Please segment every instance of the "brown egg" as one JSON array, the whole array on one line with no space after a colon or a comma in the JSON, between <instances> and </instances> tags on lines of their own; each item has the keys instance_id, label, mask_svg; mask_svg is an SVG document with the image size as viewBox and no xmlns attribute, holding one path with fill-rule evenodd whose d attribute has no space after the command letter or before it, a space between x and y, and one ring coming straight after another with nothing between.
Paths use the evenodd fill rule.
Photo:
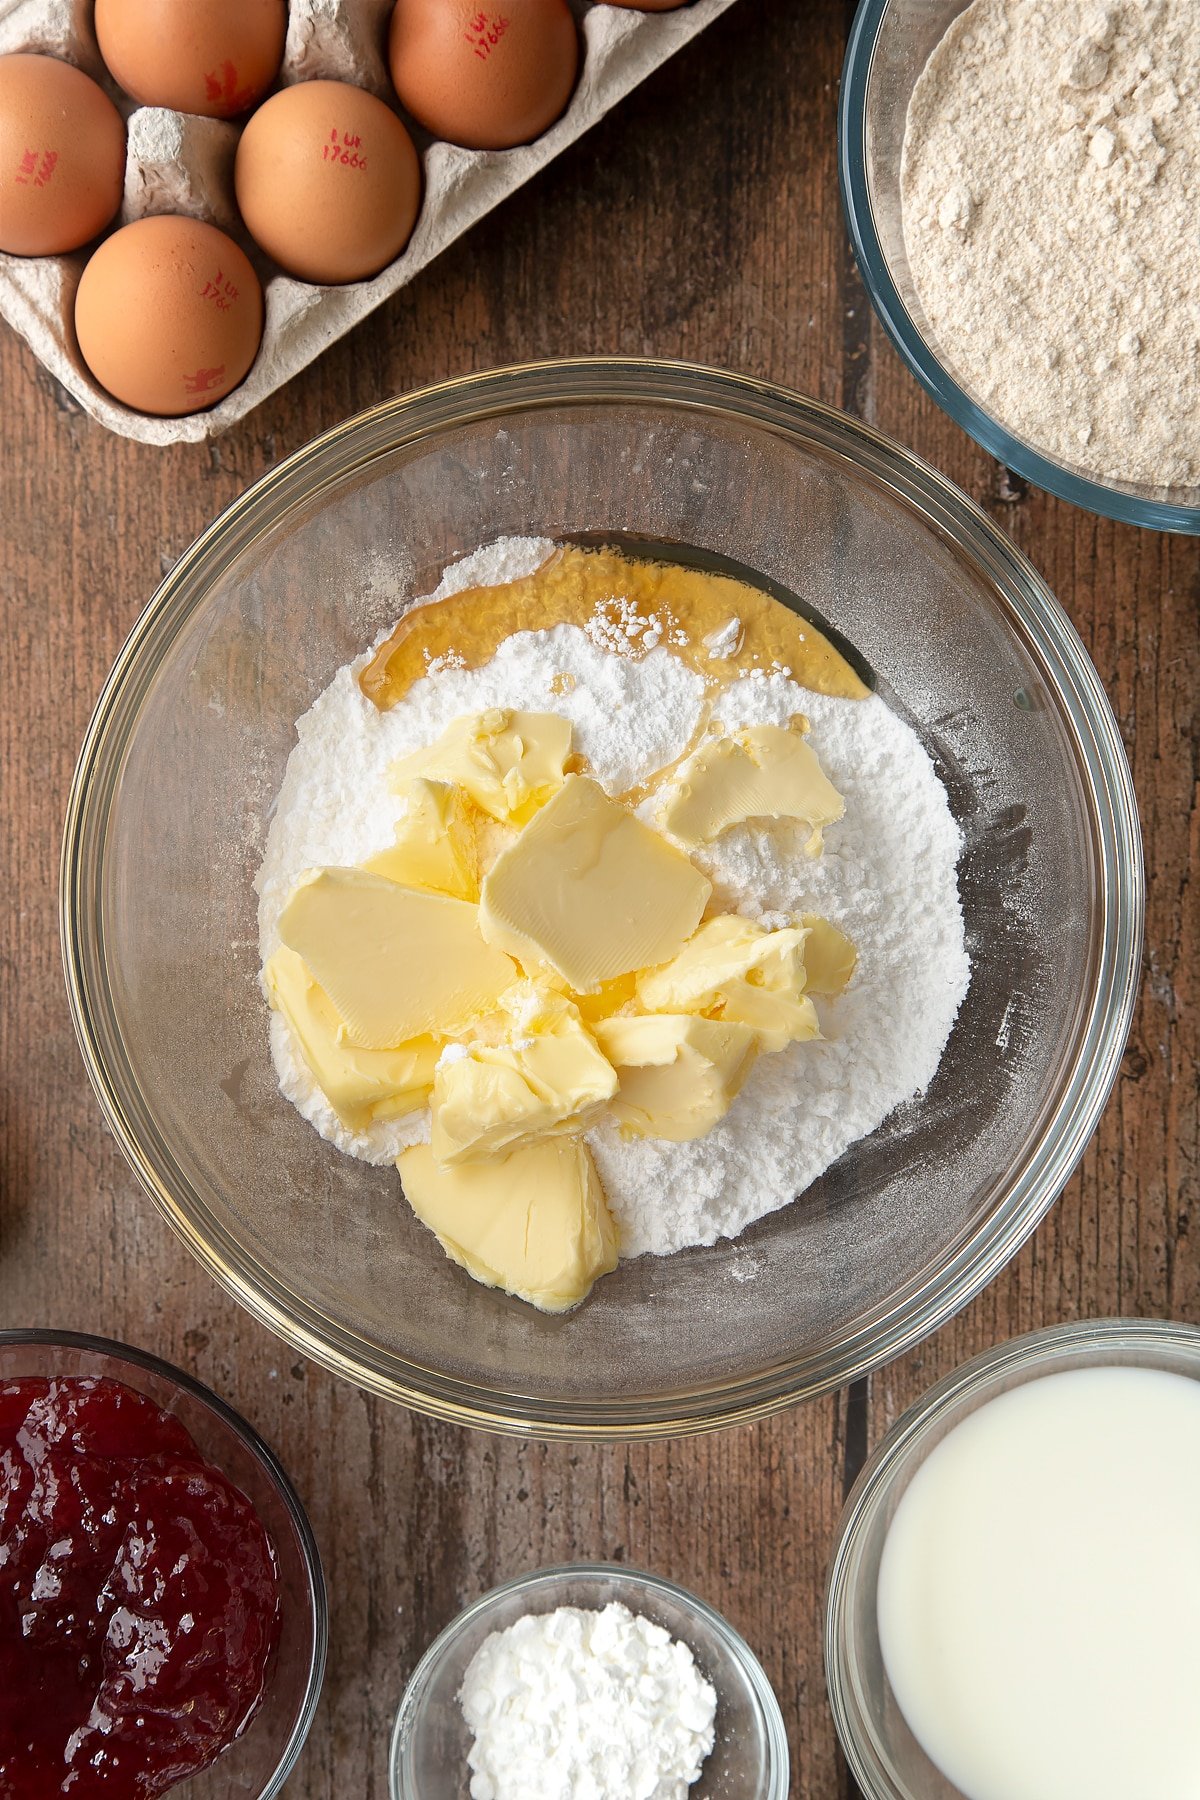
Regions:
<instances>
[{"instance_id":1,"label":"brown egg","mask_svg":"<svg viewBox=\"0 0 1200 1800\"><path fill-rule=\"evenodd\" d=\"M411 233L420 205L422 166L406 127L383 102L359 88L333 81L309 81L281 90L253 114L242 134L236 155L235 188L243 220L256 242L287 272L307 282L334 285L372 276L400 254Z\"/></svg>"},{"instance_id":2,"label":"brown egg","mask_svg":"<svg viewBox=\"0 0 1200 1800\"><path fill-rule=\"evenodd\" d=\"M232 118L250 109L273 85L282 59L287 23L287 0L95 0L95 31L104 60L118 84L140 103L218 118Z\"/></svg>"},{"instance_id":3,"label":"brown egg","mask_svg":"<svg viewBox=\"0 0 1200 1800\"><path fill-rule=\"evenodd\" d=\"M109 223L120 205L124 181L126 134L119 112L97 84L75 67L46 55L14 54L0 58L0 250L16 255L41 256L66 252L87 243Z\"/></svg>"},{"instance_id":4,"label":"brown egg","mask_svg":"<svg viewBox=\"0 0 1200 1800\"><path fill-rule=\"evenodd\" d=\"M559 117L570 98L578 70L579 46L574 20L564 0L512 0L480 7L474 0L396 0L390 26L389 59L393 82L403 106L438 138L473 149L503 149L534 140Z\"/></svg>"},{"instance_id":5,"label":"brown egg","mask_svg":"<svg viewBox=\"0 0 1200 1800\"><path fill-rule=\"evenodd\" d=\"M223 231L199 221L171 215L149 217L126 226L104 241L86 264L76 296L75 325L80 352L98 382L123 403L143 413L176 416L200 411L214 404L243 380L255 359L262 334L263 299L258 277L244 253Z\"/></svg>"}]
</instances>

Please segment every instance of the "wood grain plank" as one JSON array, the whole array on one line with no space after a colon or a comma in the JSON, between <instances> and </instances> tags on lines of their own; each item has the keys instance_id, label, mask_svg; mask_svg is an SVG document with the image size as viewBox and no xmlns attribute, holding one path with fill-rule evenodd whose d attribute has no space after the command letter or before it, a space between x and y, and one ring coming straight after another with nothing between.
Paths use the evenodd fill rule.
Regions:
<instances>
[{"instance_id":1,"label":"wood grain plank","mask_svg":"<svg viewBox=\"0 0 1200 1800\"><path fill-rule=\"evenodd\" d=\"M840 0L746 0L379 313L222 440L160 452L105 436L63 395L11 333L0 335L5 426L0 466L4 624L0 634L2 801L3 1005L0 1009L0 1320L93 1329L145 1344L190 1368L234 1401L278 1449L311 1510L335 1600L329 1682L290 1800L384 1799L386 1739L404 1680L432 1635L487 1585L545 1561L597 1555L652 1567L695 1588L728 1614L762 1655L789 1719L797 1793L818 1800L850 1794L824 1699L820 1638L823 1579L844 1491L871 1443L930 1380L999 1338L1059 1318L1132 1311L1200 1320L1197 1184L1197 621L1200 563L1195 545L1097 522L1015 482L930 404L900 367L870 315L846 245L837 193L833 113L848 9ZM383 396L499 362L588 351L682 356L744 370L852 407L950 474L1015 537L1059 593L1098 662L1131 752L1145 826L1150 885L1145 987L1119 1087L1078 1173L1040 1232L989 1290L932 1341L864 1384L754 1427L673 1445L600 1448L493 1440L419 1419L335 1381L259 1328L198 1269L136 1188L86 1089L63 998L56 925L58 839L74 755L100 682L143 601L199 529L252 480L316 432Z\"/></svg>"}]
</instances>

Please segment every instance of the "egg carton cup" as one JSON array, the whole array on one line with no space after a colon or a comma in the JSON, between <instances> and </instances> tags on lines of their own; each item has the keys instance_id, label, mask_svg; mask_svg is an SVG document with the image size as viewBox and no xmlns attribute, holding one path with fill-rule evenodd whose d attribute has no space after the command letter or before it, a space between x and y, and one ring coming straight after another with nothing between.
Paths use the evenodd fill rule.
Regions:
<instances>
[{"instance_id":1,"label":"egg carton cup","mask_svg":"<svg viewBox=\"0 0 1200 1800\"><path fill-rule=\"evenodd\" d=\"M405 252L373 279L340 287L304 284L280 272L255 246L240 224L234 199L233 164L241 125L157 108L137 107L110 79L100 57L93 27L93 0L0 0L0 53L37 51L71 62L101 82L127 119L128 147L121 224L154 214L179 213L212 223L231 233L247 252L263 280L265 315L263 342L247 380L209 411L178 418L148 417L120 404L95 383L79 353L73 322L75 296L87 252L36 259L0 254L0 313L88 414L119 435L153 444L203 441L227 430L407 283L438 254L585 132L632 89L735 1L695 0L679 12L651 14L571 0L583 39L579 81L564 116L534 143L502 152L473 152L431 138L398 107L383 57L390 0L292 0L280 85L321 77L349 82L387 100L405 120L422 155L424 203Z\"/></svg>"}]
</instances>

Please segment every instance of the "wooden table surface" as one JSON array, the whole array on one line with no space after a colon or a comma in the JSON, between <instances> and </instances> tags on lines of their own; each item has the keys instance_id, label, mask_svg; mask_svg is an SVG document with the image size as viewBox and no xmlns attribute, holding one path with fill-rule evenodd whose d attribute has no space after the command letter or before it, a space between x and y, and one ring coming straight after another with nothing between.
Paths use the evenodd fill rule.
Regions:
<instances>
[{"instance_id":1,"label":"wooden table surface","mask_svg":"<svg viewBox=\"0 0 1200 1800\"><path fill-rule=\"evenodd\" d=\"M1127 1313L1200 1322L1200 1208L1197 1204L1197 618L1200 554L1197 542L1119 527L1027 490L942 416L901 367L870 312L846 242L835 176L835 101L850 7L837 0L743 0L558 161L242 425L209 445L152 449L110 436L81 412L10 332L0 330L4 431L0 462L4 616L1 643L3 1006L0 1010L0 1322L89 1330L133 1341L184 1365L232 1401L278 1449L312 1515L333 1598L331 1661L318 1719L287 1793L291 1800L385 1800L387 1733L404 1683L422 1649L460 1607L496 1581L553 1560L623 1558L673 1576L720 1607L758 1650L783 1704L793 1751L793 1794L823 1800L852 1793L826 1707L820 1647L822 1584L842 1499L868 1449L929 1382L997 1340L1057 1320ZM1061 598L1097 662L1132 759L1145 833L1149 886L1143 991L1119 1083L1081 1167L1040 1231L989 1289L929 1343L857 1386L756 1425L693 1441L632 1448L553 1446L495 1439L424 1420L338 1382L257 1325L200 1270L139 1190L104 1127L82 1071L65 1004L56 921L59 835L75 753L99 685L140 607L195 534L244 487L312 435L379 398L495 363L582 352L650 353L722 365L789 385L861 415L943 469L1015 537Z\"/></svg>"}]
</instances>

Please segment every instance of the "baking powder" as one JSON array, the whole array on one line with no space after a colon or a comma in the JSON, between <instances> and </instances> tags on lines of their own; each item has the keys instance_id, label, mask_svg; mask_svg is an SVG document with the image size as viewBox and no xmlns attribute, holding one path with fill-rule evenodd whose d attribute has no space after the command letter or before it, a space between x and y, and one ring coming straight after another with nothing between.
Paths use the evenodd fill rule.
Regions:
<instances>
[{"instance_id":1,"label":"baking powder","mask_svg":"<svg viewBox=\"0 0 1200 1800\"><path fill-rule=\"evenodd\" d=\"M564 1607L543 1615L529 1615L485 1640L467 1668L459 1700L475 1739L469 1756L472 1800L651 1800L682 1800L713 1746L716 1692L696 1667L691 1650L658 1625L616 1602L599 1611Z\"/></svg>"}]
</instances>

